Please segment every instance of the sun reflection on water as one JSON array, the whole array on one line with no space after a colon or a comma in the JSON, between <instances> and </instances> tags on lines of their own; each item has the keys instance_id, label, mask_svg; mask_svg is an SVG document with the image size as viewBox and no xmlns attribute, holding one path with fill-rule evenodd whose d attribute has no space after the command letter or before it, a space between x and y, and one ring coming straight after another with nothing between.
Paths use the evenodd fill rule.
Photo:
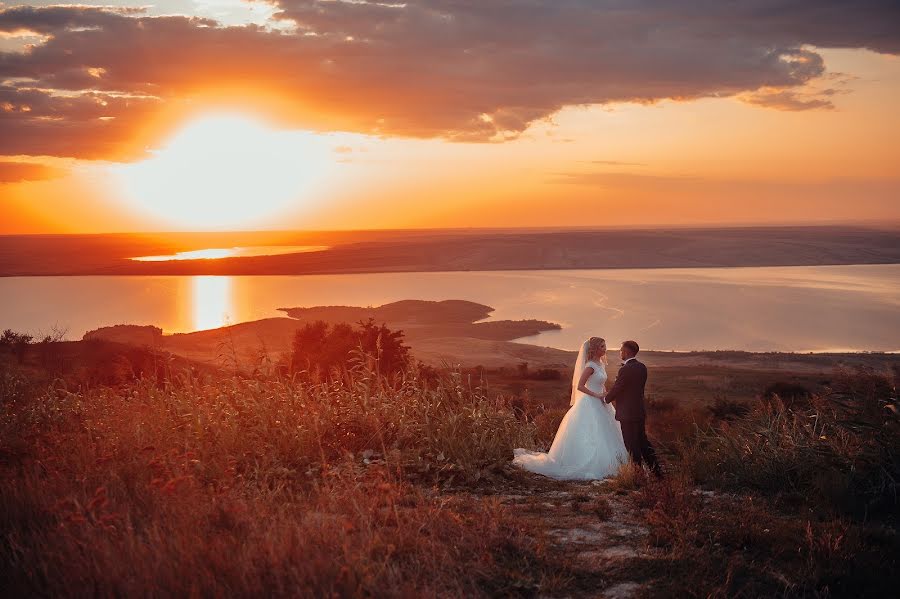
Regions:
<instances>
[{"instance_id":1,"label":"sun reflection on water","mask_svg":"<svg viewBox=\"0 0 900 599\"><path fill-rule=\"evenodd\" d=\"M192 281L193 330L205 330L221 327L234 322L234 314L232 277L226 276L193 276Z\"/></svg>"}]
</instances>

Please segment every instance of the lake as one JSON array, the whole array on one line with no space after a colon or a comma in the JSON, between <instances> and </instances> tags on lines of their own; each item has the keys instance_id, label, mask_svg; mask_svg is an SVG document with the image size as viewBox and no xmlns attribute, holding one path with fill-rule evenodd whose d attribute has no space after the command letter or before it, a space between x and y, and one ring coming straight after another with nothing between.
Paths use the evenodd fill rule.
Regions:
<instances>
[{"instance_id":1,"label":"lake","mask_svg":"<svg viewBox=\"0 0 900 599\"><path fill-rule=\"evenodd\" d=\"M324 305L377 305L401 299L466 299L495 307L494 319L540 319L560 323L564 329L526 338L523 342L574 350L587 335L604 336L612 346L631 337L648 349L683 351L725 349L756 351L900 351L900 265L863 265L851 266L578 270L361 274L294 276L236 276L150 277L128 276L18 277L0 278L0 327L39 334L48 332L55 326L66 331L67 339L79 339L88 330L112 324L155 324L168 333L198 330L267 317L283 316L276 308Z\"/></svg>"}]
</instances>

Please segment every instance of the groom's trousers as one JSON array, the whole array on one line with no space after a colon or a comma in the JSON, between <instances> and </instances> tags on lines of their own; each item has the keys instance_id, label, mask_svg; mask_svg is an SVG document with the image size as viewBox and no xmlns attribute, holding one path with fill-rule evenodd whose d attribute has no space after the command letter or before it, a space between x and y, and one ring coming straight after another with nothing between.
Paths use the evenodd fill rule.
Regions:
<instances>
[{"instance_id":1,"label":"groom's trousers","mask_svg":"<svg viewBox=\"0 0 900 599\"><path fill-rule=\"evenodd\" d=\"M644 419L635 421L620 421L625 446L631 457L635 465L640 466L646 462L648 466L654 474L661 475L661 471L657 458L655 450L647 438Z\"/></svg>"}]
</instances>

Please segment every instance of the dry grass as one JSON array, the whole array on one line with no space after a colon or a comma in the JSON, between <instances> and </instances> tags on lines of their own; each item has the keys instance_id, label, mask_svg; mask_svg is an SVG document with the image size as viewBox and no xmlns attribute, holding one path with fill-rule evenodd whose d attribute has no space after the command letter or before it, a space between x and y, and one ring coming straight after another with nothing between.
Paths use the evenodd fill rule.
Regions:
<instances>
[{"instance_id":1,"label":"dry grass","mask_svg":"<svg viewBox=\"0 0 900 599\"><path fill-rule=\"evenodd\" d=\"M696 432L679 445L679 458L695 480L730 490L747 490L799 499L802 503L835 512L865 517L894 513L900 504L900 419L888 408L890 396L868 402L863 398L844 394L810 398L810 407L789 409L776 399L774 403L758 403L748 414Z\"/></svg>"},{"instance_id":2,"label":"dry grass","mask_svg":"<svg viewBox=\"0 0 900 599\"><path fill-rule=\"evenodd\" d=\"M630 462L621 465L615 475L609 479L608 485L610 489L620 494L641 489L646 483L648 478L647 473L643 468L637 468Z\"/></svg>"},{"instance_id":3,"label":"dry grass","mask_svg":"<svg viewBox=\"0 0 900 599\"><path fill-rule=\"evenodd\" d=\"M635 575L651 579L655 596L728 597L786 596L791 597L841 597L888 596L895 592L895 573L900 563L900 537L897 533L898 482L900 478L900 430L893 387L882 377L865 372L836 372L829 394L787 407L778 399L757 402L748 413L725 410L717 420L670 444L667 457L670 474L665 480L630 479L624 471L612 484L633 494L644 511L658 557L637 559L626 567Z\"/></svg>"},{"instance_id":4,"label":"dry grass","mask_svg":"<svg viewBox=\"0 0 900 599\"><path fill-rule=\"evenodd\" d=\"M900 540L892 527L874 523L856 522L844 518L822 519L808 512L787 514L769 498L756 495L729 495L701 493L685 478L671 477L661 482L651 480L642 488L637 500L643 509L657 553L654 557L635 560L627 566L634 575L652 579L653 596L718 597L881 597L893 594Z\"/></svg>"},{"instance_id":5,"label":"dry grass","mask_svg":"<svg viewBox=\"0 0 900 599\"><path fill-rule=\"evenodd\" d=\"M427 596L527 595L551 590L566 573L546 551L540 531L528 529L495 501L459 500L443 494L433 485L473 480L494 463L507 461L513 446L531 443L531 428L516 421L511 412L450 375L429 387L412 371L392 384L360 372L334 384L314 385L282 379L180 379L172 383L146 379L118 388L102 387L73 392L60 381L32 395L22 391L16 375L6 375L0 424L0 558L5 591L17 595L188 595Z\"/></svg>"},{"instance_id":6,"label":"dry grass","mask_svg":"<svg viewBox=\"0 0 900 599\"><path fill-rule=\"evenodd\" d=\"M522 472L497 484L514 448L548 445L565 410L546 410L527 423L517 418L509 399L495 398L460 374L408 371L390 382L360 367L332 383L316 384L269 375L253 377L177 376L168 381L150 377L108 386L75 386L33 373L10 360L0 362L0 586L8 595L411 596L539 596L572 594L602 582L572 568L572 558L543 535L559 523L523 518L499 502L520 477L540 502L544 490L558 491L565 483L535 480ZM777 401L759 402L750 410L690 411L668 404L649 424L669 475L662 483L627 465L595 495L586 492L571 498L573 511L601 520L612 518L618 501L636 502L649 528L652 552L610 563L603 576L645 584L640 592L656 596L735 597L778 596L822 597L879 595L891 592L900 548L897 533L898 427L892 386L866 373L835 376L832 394L788 407Z\"/></svg>"}]
</instances>

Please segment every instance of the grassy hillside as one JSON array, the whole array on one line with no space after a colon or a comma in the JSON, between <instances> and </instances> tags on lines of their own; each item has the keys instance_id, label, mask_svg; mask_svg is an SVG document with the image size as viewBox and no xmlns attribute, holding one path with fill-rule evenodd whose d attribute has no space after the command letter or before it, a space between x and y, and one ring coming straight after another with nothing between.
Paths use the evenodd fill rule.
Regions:
<instances>
[{"instance_id":1,"label":"grassy hillside","mask_svg":"<svg viewBox=\"0 0 900 599\"><path fill-rule=\"evenodd\" d=\"M624 587L636 596L877 596L891 590L898 557L897 482L900 477L900 439L893 382L867 369L830 372L801 398L764 397L763 381L725 373L746 396L738 400L651 403L652 437L662 451L669 477L660 484L626 468L617 478L600 485L557 483L511 469L509 463L513 447L546 447L554 432L558 406L542 409L523 394L499 393L471 373L411 369L392 380L377 377L358 362L332 383L312 383L259 369L253 375L210 370L201 373L186 362L161 369L121 371L115 379L99 380L51 372L32 355L20 362L11 351L1 350L0 367L0 579L9 595L450 596L587 596ZM582 551L590 530L626 530L617 551L600 554ZM683 388L682 371L670 381L664 368L654 375L658 391ZM517 380L559 386L565 382L537 380L517 371ZM623 529L622 514L632 514L635 522Z\"/></svg>"}]
</instances>

